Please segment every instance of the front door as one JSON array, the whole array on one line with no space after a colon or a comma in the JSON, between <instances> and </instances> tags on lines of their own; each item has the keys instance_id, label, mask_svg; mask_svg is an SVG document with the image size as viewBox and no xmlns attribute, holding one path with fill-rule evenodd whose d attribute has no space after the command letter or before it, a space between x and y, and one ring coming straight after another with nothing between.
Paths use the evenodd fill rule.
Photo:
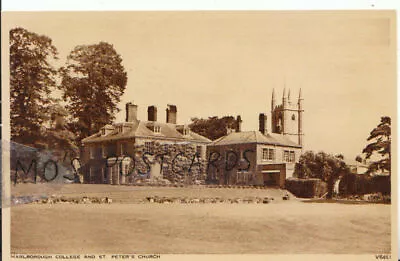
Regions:
<instances>
[{"instance_id":1,"label":"front door","mask_svg":"<svg viewBox=\"0 0 400 261\"><path fill-rule=\"evenodd\" d=\"M265 186L276 186L280 185L278 184L280 172L279 171L277 172L263 173L263 182Z\"/></svg>"}]
</instances>

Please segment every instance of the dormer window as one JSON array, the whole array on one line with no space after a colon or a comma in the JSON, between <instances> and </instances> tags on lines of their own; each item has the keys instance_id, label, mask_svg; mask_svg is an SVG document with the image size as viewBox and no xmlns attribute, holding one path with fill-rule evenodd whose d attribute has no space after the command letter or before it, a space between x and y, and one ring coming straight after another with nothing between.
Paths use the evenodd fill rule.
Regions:
<instances>
[{"instance_id":1,"label":"dormer window","mask_svg":"<svg viewBox=\"0 0 400 261\"><path fill-rule=\"evenodd\" d=\"M103 127L102 127L100 131L101 135L101 136L105 136L110 134L114 129L115 128L111 125L107 125Z\"/></svg>"},{"instance_id":2,"label":"dormer window","mask_svg":"<svg viewBox=\"0 0 400 261\"><path fill-rule=\"evenodd\" d=\"M161 133L161 127L159 126L154 126L154 133Z\"/></svg>"},{"instance_id":3,"label":"dormer window","mask_svg":"<svg viewBox=\"0 0 400 261\"><path fill-rule=\"evenodd\" d=\"M123 131L123 126L121 125L119 126L118 127L118 133L122 133Z\"/></svg>"},{"instance_id":4,"label":"dormer window","mask_svg":"<svg viewBox=\"0 0 400 261\"><path fill-rule=\"evenodd\" d=\"M190 134L190 129L188 128L184 128L183 132L183 136L184 134L185 136Z\"/></svg>"}]
</instances>

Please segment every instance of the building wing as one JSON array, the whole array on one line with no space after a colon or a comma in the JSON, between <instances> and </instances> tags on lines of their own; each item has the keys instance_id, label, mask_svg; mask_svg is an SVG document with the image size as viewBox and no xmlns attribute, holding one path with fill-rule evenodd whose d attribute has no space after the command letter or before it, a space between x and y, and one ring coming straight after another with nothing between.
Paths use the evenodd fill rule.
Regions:
<instances>
[{"instance_id":1,"label":"building wing","mask_svg":"<svg viewBox=\"0 0 400 261\"><path fill-rule=\"evenodd\" d=\"M211 145L222 145L245 144L253 143L260 144L264 144L282 146L301 148L301 146L295 143L288 138L282 135L273 133L268 133L265 135L258 131L244 131L242 132L233 132L214 141Z\"/></svg>"},{"instance_id":2,"label":"building wing","mask_svg":"<svg viewBox=\"0 0 400 261\"><path fill-rule=\"evenodd\" d=\"M134 122L124 123L118 123L113 125L111 131L104 134L100 131L82 140L83 143L89 143L106 141L110 141L122 139L126 139L138 137L145 138L165 139L169 139L181 141L189 141L205 143L210 143L211 140L192 131L185 135L177 130L177 125L169 123L165 123L148 121L139 121Z\"/></svg>"}]
</instances>

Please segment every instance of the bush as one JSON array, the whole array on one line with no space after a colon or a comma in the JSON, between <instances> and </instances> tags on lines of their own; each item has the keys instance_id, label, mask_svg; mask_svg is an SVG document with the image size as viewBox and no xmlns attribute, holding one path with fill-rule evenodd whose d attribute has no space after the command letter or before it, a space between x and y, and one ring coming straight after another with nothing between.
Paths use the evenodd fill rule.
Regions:
<instances>
[{"instance_id":1,"label":"bush","mask_svg":"<svg viewBox=\"0 0 400 261\"><path fill-rule=\"evenodd\" d=\"M296 196L296 197L305 198L321 197L322 196L327 192L327 184L321 180L319 179L308 179L288 178L290 179L286 179L285 185L286 189Z\"/></svg>"}]
</instances>

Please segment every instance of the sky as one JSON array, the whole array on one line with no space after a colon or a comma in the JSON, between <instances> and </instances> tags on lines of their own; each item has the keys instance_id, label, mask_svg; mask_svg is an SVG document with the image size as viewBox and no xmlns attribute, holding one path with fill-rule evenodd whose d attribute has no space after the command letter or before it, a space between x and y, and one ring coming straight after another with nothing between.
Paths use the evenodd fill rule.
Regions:
<instances>
[{"instance_id":1,"label":"sky","mask_svg":"<svg viewBox=\"0 0 400 261\"><path fill-rule=\"evenodd\" d=\"M284 88L291 90L292 103L296 101L300 87L304 100L304 149L344 155L346 159L354 159L366 145L369 132L379 123L381 115L396 118L396 24L394 11L232 11L182 12L106 12L10 13L5 15L4 31L20 26L36 33L49 36L58 50L61 64L76 45L94 44L103 41L111 43L121 56L128 75L128 85L119 105L121 111L117 116L117 121L123 121L125 117L124 104L133 100L139 107L139 118L146 121L148 105L158 106L158 121L165 121L166 104L176 104L178 109L178 123L190 123L190 117L201 117L233 115L242 115L242 130L258 130L258 113L266 113L270 117L271 95L274 88L279 103Z\"/></svg>"}]
</instances>

